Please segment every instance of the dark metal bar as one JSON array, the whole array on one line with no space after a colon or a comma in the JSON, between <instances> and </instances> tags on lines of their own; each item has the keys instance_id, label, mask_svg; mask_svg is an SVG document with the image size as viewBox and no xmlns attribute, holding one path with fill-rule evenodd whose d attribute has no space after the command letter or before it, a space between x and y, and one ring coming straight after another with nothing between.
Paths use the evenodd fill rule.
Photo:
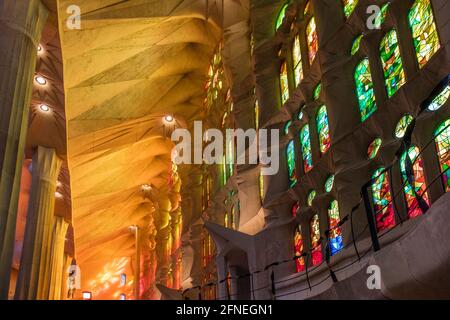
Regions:
<instances>
[{"instance_id":1,"label":"dark metal bar","mask_svg":"<svg viewBox=\"0 0 450 320\"><path fill-rule=\"evenodd\" d=\"M362 187L361 194L363 198L366 213L370 232L371 236L373 249L375 252L380 250L380 246L376 227L375 219L371 204L369 198L368 190L368 186L367 184Z\"/></svg>"}]
</instances>

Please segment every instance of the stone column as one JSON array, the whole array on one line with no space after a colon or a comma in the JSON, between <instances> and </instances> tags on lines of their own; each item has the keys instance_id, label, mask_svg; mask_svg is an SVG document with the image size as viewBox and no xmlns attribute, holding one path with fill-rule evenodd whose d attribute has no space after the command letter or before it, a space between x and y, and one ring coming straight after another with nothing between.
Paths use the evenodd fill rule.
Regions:
<instances>
[{"instance_id":1,"label":"stone column","mask_svg":"<svg viewBox=\"0 0 450 320\"><path fill-rule=\"evenodd\" d=\"M140 240L141 235L140 228L136 226L134 230L135 234L135 246L134 277L134 294L135 300L140 300L140 286L141 280L140 282L141 276L141 238Z\"/></svg>"},{"instance_id":2,"label":"stone column","mask_svg":"<svg viewBox=\"0 0 450 320\"><path fill-rule=\"evenodd\" d=\"M170 221L170 215L171 205L170 201L166 195L162 195L158 202L158 208L157 215L155 223L157 229L156 242L157 269L156 274L156 283L159 283L165 285L167 284L168 274L170 270L170 253L168 252L168 248L170 237L171 232Z\"/></svg>"},{"instance_id":3,"label":"stone column","mask_svg":"<svg viewBox=\"0 0 450 320\"><path fill-rule=\"evenodd\" d=\"M66 273L64 261L67 260L64 255L65 241L69 223L62 217L55 217L51 254L51 259L49 271L44 279L44 289L41 296L37 299L61 300L61 295L63 276Z\"/></svg>"},{"instance_id":4,"label":"stone column","mask_svg":"<svg viewBox=\"0 0 450 320\"><path fill-rule=\"evenodd\" d=\"M0 7L0 55L0 98L2 102L2 110L0 116L0 299L7 299L10 279L11 266L13 253L17 211L24 146L26 135L29 107L31 98L33 78L36 64L37 47L40 39L42 30L46 21L48 12L39 0L2 0Z\"/></svg>"},{"instance_id":5,"label":"stone column","mask_svg":"<svg viewBox=\"0 0 450 320\"><path fill-rule=\"evenodd\" d=\"M33 157L32 172L32 184L29 205L22 256L15 296L16 299L29 299L34 300L40 298L47 298L48 292L44 292L48 281L46 275L49 271L51 259L54 221L54 214L56 183L59 171L62 161L58 158L54 149L49 149L39 146Z\"/></svg>"}]
</instances>

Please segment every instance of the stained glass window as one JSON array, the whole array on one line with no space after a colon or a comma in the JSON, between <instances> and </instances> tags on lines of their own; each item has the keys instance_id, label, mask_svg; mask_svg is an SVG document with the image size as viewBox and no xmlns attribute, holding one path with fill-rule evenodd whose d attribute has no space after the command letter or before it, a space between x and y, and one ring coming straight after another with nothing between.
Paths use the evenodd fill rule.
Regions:
<instances>
[{"instance_id":1,"label":"stained glass window","mask_svg":"<svg viewBox=\"0 0 450 320\"><path fill-rule=\"evenodd\" d=\"M291 140L288 145L286 150L287 162L289 181L289 186L292 187L297 183L297 178L295 160L295 151L294 142L295 141Z\"/></svg>"},{"instance_id":2,"label":"stained glass window","mask_svg":"<svg viewBox=\"0 0 450 320\"><path fill-rule=\"evenodd\" d=\"M284 133L286 136L289 132L289 130L292 124L292 121L290 120L285 124L284 129Z\"/></svg>"},{"instance_id":3,"label":"stained glass window","mask_svg":"<svg viewBox=\"0 0 450 320\"><path fill-rule=\"evenodd\" d=\"M343 0L344 10L345 17L348 18L353 12L358 3L359 0Z\"/></svg>"},{"instance_id":4,"label":"stained glass window","mask_svg":"<svg viewBox=\"0 0 450 320\"><path fill-rule=\"evenodd\" d=\"M302 120L304 115L302 107L298 113L298 117L297 115L298 120Z\"/></svg>"},{"instance_id":5,"label":"stained glass window","mask_svg":"<svg viewBox=\"0 0 450 320\"><path fill-rule=\"evenodd\" d=\"M233 206L231 210L231 228L234 230L236 230L236 213L235 206Z\"/></svg>"},{"instance_id":6,"label":"stained glass window","mask_svg":"<svg viewBox=\"0 0 450 320\"><path fill-rule=\"evenodd\" d=\"M358 36L353 42L351 50L351 54L352 56L356 54L359 51L362 38L363 38L363 36L362 34Z\"/></svg>"},{"instance_id":7,"label":"stained glass window","mask_svg":"<svg viewBox=\"0 0 450 320\"><path fill-rule=\"evenodd\" d=\"M392 197L390 189L389 181L389 177L387 172L383 172L385 168L380 168L375 171L372 177L373 181L372 188L372 196L374 208L376 223L377 228L378 232L388 229L395 226L394 210L392 201Z\"/></svg>"},{"instance_id":8,"label":"stained glass window","mask_svg":"<svg viewBox=\"0 0 450 320\"><path fill-rule=\"evenodd\" d=\"M310 225L311 232L310 238L311 236L312 262L313 266L319 265L322 261L322 256L321 239L320 230L319 217L316 213L311 220Z\"/></svg>"},{"instance_id":9,"label":"stained glass window","mask_svg":"<svg viewBox=\"0 0 450 320\"><path fill-rule=\"evenodd\" d=\"M311 14L311 8L310 1L308 1L305 6L304 11L304 15Z\"/></svg>"},{"instance_id":10,"label":"stained glass window","mask_svg":"<svg viewBox=\"0 0 450 320\"><path fill-rule=\"evenodd\" d=\"M382 139L380 138L376 138L369 146L367 153L369 159L374 159L377 155L382 144Z\"/></svg>"},{"instance_id":11,"label":"stained glass window","mask_svg":"<svg viewBox=\"0 0 450 320\"><path fill-rule=\"evenodd\" d=\"M300 206L298 202L296 202L292 207L291 211L292 213L292 217L294 217L294 219L297 215L297 211L299 210Z\"/></svg>"},{"instance_id":12,"label":"stained glass window","mask_svg":"<svg viewBox=\"0 0 450 320\"><path fill-rule=\"evenodd\" d=\"M286 14L286 10L288 6L288 4L285 4L280 11L277 18L276 23L276 28L274 29L278 30L283 23Z\"/></svg>"},{"instance_id":13,"label":"stained glass window","mask_svg":"<svg viewBox=\"0 0 450 320\"><path fill-rule=\"evenodd\" d=\"M370 68L369 59L365 58L357 66L355 71L354 78L355 81L358 100L361 119L362 123L369 118L377 109L371 72Z\"/></svg>"},{"instance_id":14,"label":"stained glass window","mask_svg":"<svg viewBox=\"0 0 450 320\"><path fill-rule=\"evenodd\" d=\"M262 201L264 198L265 193L264 190L264 176L261 171L259 178L259 185L260 197Z\"/></svg>"},{"instance_id":15,"label":"stained glass window","mask_svg":"<svg viewBox=\"0 0 450 320\"><path fill-rule=\"evenodd\" d=\"M295 256L301 258L296 259L296 272L300 272L304 270L305 268L305 264L303 256L302 258L301 256L303 252L303 240L302 235L301 228L299 225L296 230L294 238Z\"/></svg>"},{"instance_id":16,"label":"stained glass window","mask_svg":"<svg viewBox=\"0 0 450 320\"><path fill-rule=\"evenodd\" d=\"M316 118L319 137L320 150L323 155L328 149L329 149L331 145L331 141L329 129L329 124L328 120L327 109L325 105L323 105L319 110Z\"/></svg>"},{"instance_id":17,"label":"stained glass window","mask_svg":"<svg viewBox=\"0 0 450 320\"><path fill-rule=\"evenodd\" d=\"M422 214L423 213L416 195L421 196L428 206L429 204L428 195L426 192L426 185L422 159L418 147L412 146L409 150L402 155L400 162L400 167L402 175L402 179L404 187L404 191L408 209L408 217L412 218ZM409 157L413 168L407 168L406 157ZM408 179L408 174L409 170L412 173L410 179Z\"/></svg>"},{"instance_id":18,"label":"stained glass window","mask_svg":"<svg viewBox=\"0 0 450 320\"><path fill-rule=\"evenodd\" d=\"M205 104L208 109L212 107L218 99L219 95L224 87L225 76L223 66L220 47L219 48L211 62L208 73L207 80L205 87L206 92L207 92L205 100Z\"/></svg>"},{"instance_id":19,"label":"stained glass window","mask_svg":"<svg viewBox=\"0 0 450 320\"><path fill-rule=\"evenodd\" d=\"M315 58L318 51L318 38L316 22L314 17L312 17L308 23L306 31L308 48L309 56L309 61L310 65L312 64Z\"/></svg>"},{"instance_id":20,"label":"stained glass window","mask_svg":"<svg viewBox=\"0 0 450 320\"><path fill-rule=\"evenodd\" d=\"M443 174L443 181L446 191L450 191L450 131L450 119L448 119L439 126L435 133L435 139L441 170Z\"/></svg>"},{"instance_id":21,"label":"stained glass window","mask_svg":"<svg viewBox=\"0 0 450 320\"><path fill-rule=\"evenodd\" d=\"M318 100L320 97L320 93L321 95L322 86L320 82L315 88L314 90L313 97L314 100Z\"/></svg>"},{"instance_id":22,"label":"stained glass window","mask_svg":"<svg viewBox=\"0 0 450 320\"><path fill-rule=\"evenodd\" d=\"M303 78L303 70L301 52L300 39L299 35L297 35L294 40L294 42L292 52L294 68L295 87L296 86L297 87L300 83Z\"/></svg>"},{"instance_id":23,"label":"stained glass window","mask_svg":"<svg viewBox=\"0 0 450 320\"><path fill-rule=\"evenodd\" d=\"M227 228L229 228L229 222L228 213L225 213L224 220L224 226Z\"/></svg>"},{"instance_id":24,"label":"stained glass window","mask_svg":"<svg viewBox=\"0 0 450 320\"><path fill-rule=\"evenodd\" d=\"M309 172L313 167L312 158L311 145L310 134L309 125L307 124L301 129L300 134L300 140L302 149L302 153L304 168L305 173Z\"/></svg>"},{"instance_id":25,"label":"stained glass window","mask_svg":"<svg viewBox=\"0 0 450 320\"><path fill-rule=\"evenodd\" d=\"M390 3L388 2L382 6L380 11L378 15L377 15L374 23L376 28L379 29L380 29L383 23L385 22Z\"/></svg>"},{"instance_id":26,"label":"stained glass window","mask_svg":"<svg viewBox=\"0 0 450 320\"><path fill-rule=\"evenodd\" d=\"M226 185L227 181L228 181L227 170L226 156L224 154L222 161L222 175L223 185Z\"/></svg>"},{"instance_id":27,"label":"stained glass window","mask_svg":"<svg viewBox=\"0 0 450 320\"><path fill-rule=\"evenodd\" d=\"M230 139L228 142L227 153L227 164L228 162L227 171L228 169L227 176L229 177L233 176L234 172L235 155L234 150L234 139Z\"/></svg>"},{"instance_id":28,"label":"stained glass window","mask_svg":"<svg viewBox=\"0 0 450 320\"><path fill-rule=\"evenodd\" d=\"M313 190L308 194L307 205L311 207L315 198L317 194L315 190Z\"/></svg>"},{"instance_id":29,"label":"stained glass window","mask_svg":"<svg viewBox=\"0 0 450 320\"><path fill-rule=\"evenodd\" d=\"M338 202L335 200L330 203L328 210L329 229L330 231L329 235L330 239L330 243L331 255L333 255L340 251L343 247L343 241L340 227L338 226L340 221L339 209Z\"/></svg>"},{"instance_id":30,"label":"stained glass window","mask_svg":"<svg viewBox=\"0 0 450 320\"><path fill-rule=\"evenodd\" d=\"M334 184L334 175L330 175L327 179L325 183L325 191L327 192L331 192L332 188L333 190Z\"/></svg>"},{"instance_id":31,"label":"stained glass window","mask_svg":"<svg viewBox=\"0 0 450 320\"><path fill-rule=\"evenodd\" d=\"M443 90L437 95L436 96L428 106L427 109L430 111L435 111L441 108L448 100L450 96L450 86L448 83Z\"/></svg>"},{"instance_id":32,"label":"stained glass window","mask_svg":"<svg viewBox=\"0 0 450 320\"><path fill-rule=\"evenodd\" d=\"M395 132L395 137L399 139L403 138L405 135L408 128L412 122L413 121L413 117L411 115L407 114L408 115L403 116L400 120L396 127Z\"/></svg>"},{"instance_id":33,"label":"stained glass window","mask_svg":"<svg viewBox=\"0 0 450 320\"><path fill-rule=\"evenodd\" d=\"M282 64L280 74L280 84L281 96L282 104L284 104L289 98L289 89L288 78L287 65L285 61Z\"/></svg>"},{"instance_id":34,"label":"stained glass window","mask_svg":"<svg viewBox=\"0 0 450 320\"><path fill-rule=\"evenodd\" d=\"M415 48L419 65L421 69L440 48L439 38L435 22L432 8L430 0L416 0L408 14L409 23L412 33Z\"/></svg>"},{"instance_id":35,"label":"stained glass window","mask_svg":"<svg viewBox=\"0 0 450 320\"><path fill-rule=\"evenodd\" d=\"M385 36L382 40L380 44L380 55L384 74L385 84L388 95L389 98L393 96L401 86L405 84L406 80L399 48L397 34L396 30L390 30Z\"/></svg>"}]
</instances>

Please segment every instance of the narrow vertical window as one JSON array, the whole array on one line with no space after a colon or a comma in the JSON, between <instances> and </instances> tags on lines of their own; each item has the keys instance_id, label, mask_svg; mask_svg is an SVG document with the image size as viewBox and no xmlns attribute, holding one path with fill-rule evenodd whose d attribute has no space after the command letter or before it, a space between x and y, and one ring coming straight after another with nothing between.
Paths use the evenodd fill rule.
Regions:
<instances>
[{"instance_id":1,"label":"narrow vertical window","mask_svg":"<svg viewBox=\"0 0 450 320\"><path fill-rule=\"evenodd\" d=\"M300 139L302 150L302 154L304 169L305 173L309 172L313 167L312 160L311 143L310 138L310 134L309 125L307 124L301 129L300 134Z\"/></svg>"},{"instance_id":2,"label":"narrow vertical window","mask_svg":"<svg viewBox=\"0 0 450 320\"><path fill-rule=\"evenodd\" d=\"M287 11L288 4L285 4L281 9L277 17L276 23L275 26L275 30L278 30L281 26L282 25L286 14L286 9Z\"/></svg>"},{"instance_id":3,"label":"narrow vertical window","mask_svg":"<svg viewBox=\"0 0 450 320\"><path fill-rule=\"evenodd\" d=\"M397 34L396 30L390 30L385 36L382 40L380 44L380 56L382 64L385 82L385 85L389 99L391 97L405 84L406 80L399 48Z\"/></svg>"},{"instance_id":4,"label":"narrow vertical window","mask_svg":"<svg viewBox=\"0 0 450 320\"><path fill-rule=\"evenodd\" d=\"M295 256L298 257L295 261L296 261L296 273L301 272L305 270L305 264L304 259L305 258L301 257L303 253L303 240L302 236L301 227L297 226L294 238Z\"/></svg>"},{"instance_id":5,"label":"narrow vertical window","mask_svg":"<svg viewBox=\"0 0 450 320\"><path fill-rule=\"evenodd\" d=\"M319 217L316 213L312 218L310 224L310 234L311 232L310 238L311 236L312 262L313 266L315 266L319 265L322 261L322 254L321 239L320 230Z\"/></svg>"},{"instance_id":6,"label":"narrow vertical window","mask_svg":"<svg viewBox=\"0 0 450 320\"><path fill-rule=\"evenodd\" d=\"M428 195L426 191L426 185L422 159L418 147L413 146L407 151L405 151L400 160L400 166L404 188L405 197L408 209L408 217L413 218L422 214L424 206L428 207L429 205ZM419 201L423 201L422 205ZM409 160L408 162L407 156Z\"/></svg>"},{"instance_id":7,"label":"narrow vertical window","mask_svg":"<svg viewBox=\"0 0 450 320\"><path fill-rule=\"evenodd\" d=\"M309 22L307 26L306 33L308 49L309 57L309 61L310 65L312 64L317 54L318 50L318 38L316 22L314 17L312 17Z\"/></svg>"},{"instance_id":8,"label":"narrow vertical window","mask_svg":"<svg viewBox=\"0 0 450 320\"><path fill-rule=\"evenodd\" d=\"M296 167L295 160L295 151L294 142L295 141L291 140L288 145L286 149L287 165L288 169L289 183L289 187L292 187L296 185L297 181Z\"/></svg>"},{"instance_id":9,"label":"narrow vertical window","mask_svg":"<svg viewBox=\"0 0 450 320\"><path fill-rule=\"evenodd\" d=\"M319 141L320 149L321 153L323 154L327 152L331 145L331 140L330 136L327 109L325 105L323 105L319 110L316 118L319 137Z\"/></svg>"},{"instance_id":10,"label":"narrow vertical window","mask_svg":"<svg viewBox=\"0 0 450 320\"><path fill-rule=\"evenodd\" d=\"M450 119L448 119L439 126L435 132L435 139L440 166L443 181L446 192L450 191L450 130Z\"/></svg>"},{"instance_id":11,"label":"narrow vertical window","mask_svg":"<svg viewBox=\"0 0 450 320\"><path fill-rule=\"evenodd\" d=\"M301 52L300 38L298 34L294 40L294 42L292 50L292 55L294 68L294 72L295 86L297 87L300 83L303 78L303 70Z\"/></svg>"},{"instance_id":12,"label":"narrow vertical window","mask_svg":"<svg viewBox=\"0 0 450 320\"><path fill-rule=\"evenodd\" d=\"M289 98L289 88L288 77L287 66L286 61L284 61L281 66L280 75L280 81L281 99L283 106L284 104Z\"/></svg>"},{"instance_id":13,"label":"narrow vertical window","mask_svg":"<svg viewBox=\"0 0 450 320\"><path fill-rule=\"evenodd\" d=\"M330 233L329 232L331 256L343 249L343 242L341 230L339 226L340 220L339 208L337 200L333 200L330 204L328 210L328 217Z\"/></svg>"},{"instance_id":14,"label":"narrow vertical window","mask_svg":"<svg viewBox=\"0 0 450 320\"><path fill-rule=\"evenodd\" d=\"M389 177L387 172L383 172L385 168L378 168L374 173L372 177L373 181L372 188L372 196L374 208L377 230L379 232L391 228L395 226L394 210L392 201L392 197L389 182Z\"/></svg>"},{"instance_id":15,"label":"narrow vertical window","mask_svg":"<svg viewBox=\"0 0 450 320\"><path fill-rule=\"evenodd\" d=\"M408 14L409 23L411 30L418 62L420 68L423 68L431 58L440 48L440 43L430 0L416 0Z\"/></svg>"},{"instance_id":16,"label":"narrow vertical window","mask_svg":"<svg viewBox=\"0 0 450 320\"><path fill-rule=\"evenodd\" d=\"M369 59L365 58L357 66L355 71L354 78L356 86L356 91L358 99L361 122L363 122L369 118L377 109L375 98L371 72L370 68Z\"/></svg>"}]
</instances>

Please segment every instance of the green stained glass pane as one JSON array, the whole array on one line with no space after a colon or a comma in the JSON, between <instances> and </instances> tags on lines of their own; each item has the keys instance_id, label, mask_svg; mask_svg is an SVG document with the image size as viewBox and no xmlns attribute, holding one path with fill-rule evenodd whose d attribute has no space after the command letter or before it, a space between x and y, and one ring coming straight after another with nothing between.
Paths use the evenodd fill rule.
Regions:
<instances>
[{"instance_id":1,"label":"green stained glass pane","mask_svg":"<svg viewBox=\"0 0 450 320\"><path fill-rule=\"evenodd\" d=\"M377 16L374 23L375 25L376 29L380 29L383 23L385 22L390 3L388 2L382 6L380 12Z\"/></svg>"},{"instance_id":2,"label":"green stained glass pane","mask_svg":"<svg viewBox=\"0 0 450 320\"><path fill-rule=\"evenodd\" d=\"M305 173L309 172L313 167L312 160L311 146L310 135L309 125L307 124L301 129L300 134L300 141L302 149L302 153L304 168Z\"/></svg>"},{"instance_id":3,"label":"green stained glass pane","mask_svg":"<svg viewBox=\"0 0 450 320\"><path fill-rule=\"evenodd\" d=\"M415 48L420 69L422 68L440 48L440 43L435 22L432 8L430 0L416 0L413 5L408 15L409 24L411 29Z\"/></svg>"},{"instance_id":4,"label":"green stained glass pane","mask_svg":"<svg viewBox=\"0 0 450 320\"><path fill-rule=\"evenodd\" d=\"M384 172L384 168L380 168L375 171L372 177L373 181L372 188L372 196L373 202L376 221L377 231L379 232L391 228L395 226L394 210L392 201L392 197L389 184L389 177L387 172Z\"/></svg>"},{"instance_id":5,"label":"green stained glass pane","mask_svg":"<svg viewBox=\"0 0 450 320\"><path fill-rule=\"evenodd\" d=\"M440 125L437 129L435 133L435 139L441 171L444 185L447 192L450 191L450 130L450 118Z\"/></svg>"},{"instance_id":6,"label":"green stained glass pane","mask_svg":"<svg viewBox=\"0 0 450 320\"><path fill-rule=\"evenodd\" d=\"M359 50L361 42L362 39L364 35L359 35L353 42L351 50L351 54L352 56L356 54Z\"/></svg>"},{"instance_id":7,"label":"green stained glass pane","mask_svg":"<svg viewBox=\"0 0 450 320\"><path fill-rule=\"evenodd\" d=\"M314 100L318 100L320 96L322 87L321 84L322 83L319 83L314 90L313 97Z\"/></svg>"},{"instance_id":8,"label":"green stained glass pane","mask_svg":"<svg viewBox=\"0 0 450 320\"><path fill-rule=\"evenodd\" d=\"M300 41L300 37L297 35L294 40L294 42L292 52L294 66L294 70L295 86L298 86L303 78L303 70L301 52Z\"/></svg>"},{"instance_id":9,"label":"green stained glass pane","mask_svg":"<svg viewBox=\"0 0 450 320\"><path fill-rule=\"evenodd\" d=\"M450 94L450 85L447 85L433 100L429 105L427 108L430 111L435 111L439 109L448 101Z\"/></svg>"},{"instance_id":10,"label":"green stained glass pane","mask_svg":"<svg viewBox=\"0 0 450 320\"><path fill-rule=\"evenodd\" d=\"M347 19L351 14L352 14L354 10L357 5L359 0L342 0L344 7L344 13Z\"/></svg>"},{"instance_id":11,"label":"green stained glass pane","mask_svg":"<svg viewBox=\"0 0 450 320\"><path fill-rule=\"evenodd\" d=\"M407 114L408 115L403 116L400 120L396 127L395 132L395 137L399 139L403 138L409 126L412 122L413 121L413 117L411 115Z\"/></svg>"},{"instance_id":12,"label":"green stained glass pane","mask_svg":"<svg viewBox=\"0 0 450 320\"><path fill-rule=\"evenodd\" d=\"M327 109L325 105L323 105L318 111L316 119L319 136L320 151L323 155L330 148L331 144L331 140L330 136Z\"/></svg>"},{"instance_id":13,"label":"green stained glass pane","mask_svg":"<svg viewBox=\"0 0 450 320\"><path fill-rule=\"evenodd\" d=\"M312 17L309 22L306 29L307 41L309 56L309 61L310 65L312 64L317 54L318 50L318 38L316 22L314 17Z\"/></svg>"},{"instance_id":14,"label":"green stained glass pane","mask_svg":"<svg viewBox=\"0 0 450 320\"><path fill-rule=\"evenodd\" d=\"M426 186L422 159L420 155L420 150L413 145L407 152L405 151L402 156L400 162L400 167L401 171L405 197L408 209L408 217L412 218L422 214L422 210L420 206L416 195L421 196L424 201L429 205L428 195L426 191L427 187ZM409 168L406 159L409 156L411 166L413 167ZM411 179L408 179L408 172L411 171L412 175Z\"/></svg>"},{"instance_id":15,"label":"green stained glass pane","mask_svg":"<svg viewBox=\"0 0 450 320\"><path fill-rule=\"evenodd\" d=\"M385 36L382 40L380 46L380 56L382 64L385 82L387 93L389 98L393 96L398 90L402 86L405 84L406 80L401 57L398 43L397 34L395 30L390 30Z\"/></svg>"},{"instance_id":16,"label":"green stained glass pane","mask_svg":"<svg viewBox=\"0 0 450 320\"><path fill-rule=\"evenodd\" d=\"M286 152L287 162L289 181L289 186L292 187L297 183L296 167L295 162L295 152L294 141L290 141L287 147Z\"/></svg>"},{"instance_id":17,"label":"green stained glass pane","mask_svg":"<svg viewBox=\"0 0 450 320\"><path fill-rule=\"evenodd\" d=\"M312 204L317 194L315 190L313 190L309 193L307 201L308 206L312 206Z\"/></svg>"},{"instance_id":18,"label":"green stained glass pane","mask_svg":"<svg viewBox=\"0 0 450 320\"><path fill-rule=\"evenodd\" d=\"M282 104L284 104L289 98L289 90L288 77L287 66L286 62L283 62L281 67L280 76L280 84L281 96Z\"/></svg>"},{"instance_id":19,"label":"green stained glass pane","mask_svg":"<svg viewBox=\"0 0 450 320\"><path fill-rule=\"evenodd\" d=\"M301 109L298 113L298 117L297 115L298 120L302 120L304 116L303 110Z\"/></svg>"},{"instance_id":20,"label":"green stained glass pane","mask_svg":"<svg viewBox=\"0 0 450 320\"><path fill-rule=\"evenodd\" d=\"M282 8L279 13L276 21L276 25L275 29L278 30L283 23L286 14L286 10L288 6L288 4L285 4Z\"/></svg>"},{"instance_id":21,"label":"green stained glass pane","mask_svg":"<svg viewBox=\"0 0 450 320\"><path fill-rule=\"evenodd\" d=\"M327 192L331 192L332 188L333 190L334 182L334 175L330 175L327 179L325 183L325 191Z\"/></svg>"},{"instance_id":22,"label":"green stained glass pane","mask_svg":"<svg viewBox=\"0 0 450 320\"><path fill-rule=\"evenodd\" d=\"M361 119L362 123L363 122L368 119L377 109L375 98L371 72L370 68L369 59L366 58L359 63L356 68L354 76L355 81L358 100Z\"/></svg>"},{"instance_id":23,"label":"green stained glass pane","mask_svg":"<svg viewBox=\"0 0 450 320\"><path fill-rule=\"evenodd\" d=\"M382 139L380 138L376 138L369 146L367 153L369 159L374 159L377 155L382 144Z\"/></svg>"},{"instance_id":24,"label":"green stained glass pane","mask_svg":"<svg viewBox=\"0 0 450 320\"><path fill-rule=\"evenodd\" d=\"M284 133L286 136L289 132L289 130L292 124L292 121L290 120L285 124L284 129Z\"/></svg>"}]
</instances>

